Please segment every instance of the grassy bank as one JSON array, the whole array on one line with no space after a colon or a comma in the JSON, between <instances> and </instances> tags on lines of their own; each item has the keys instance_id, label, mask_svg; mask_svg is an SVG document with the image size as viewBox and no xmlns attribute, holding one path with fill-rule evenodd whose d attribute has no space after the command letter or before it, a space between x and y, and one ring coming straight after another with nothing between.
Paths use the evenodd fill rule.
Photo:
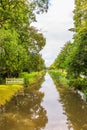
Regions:
<instances>
[{"instance_id":1,"label":"grassy bank","mask_svg":"<svg viewBox=\"0 0 87 130\"><path fill-rule=\"evenodd\" d=\"M54 80L54 82L58 82L58 84L60 84L64 86L66 86L70 88L72 88L76 90L79 90L83 92L86 98L87 98L87 79L86 79L79 77L77 79L73 79L72 77L72 79L68 79L66 78L66 74L61 72L58 72L58 70L50 70L49 72L52 77Z\"/></svg>"},{"instance_id":2,"label":"grassy bank","mask_svg":"<svg viewBox=\"0 0 87 130\"><path fill-rule=\"evenodd\" d=\"M68 86L69 81L65 78L65 74L64 73L60 73L56 70L50 70L49 73L54 80L56 80L56 83L57 82L62 85L67 86ZM55 81L54 81L54 82L55 82Z\"/></svg>"},{"instance_id":3,"label":"grassy bank","mask_svg":"<svg viewBox=\"0 0 87 130\"><path fill-rule=\"evenodd\" d=\"M14 94L15 95L19 90L23 89L23 86L19 85L0 85L0 106L5 104L6 102L10 101Z\"/></svg>"},{"instance_id":4,"label":"grassy bank","mask_svg":"<svg viewBox=\"0 0 87 130\"><path fill-rule=\"evenodd\" d=\"M20 77L24 78L25 82L24 81L24 86L22 85L0 85L0 106L5 104L6 102L10 101L13 96L19 91L25 87L30 87L34 84L38 84L36 83L39 82L45 73L46 72L43 71L39 72L27 73L25 72L20 74L19 77Z\"/></svg>"},{"instance_id":5,"label":"grassy bank","mask_svg":"<svg viewBox=\"0 0 87 130\"><path fill-rule=\"evenodd\" d=\"M36 72L30 73L24 72L19 75L20 78L24 78L24 86L27 87L31 86L31 85L35 84L42 78L45 73L45 71L39 71L41 72Z\"/></svg>"}]
</instances>

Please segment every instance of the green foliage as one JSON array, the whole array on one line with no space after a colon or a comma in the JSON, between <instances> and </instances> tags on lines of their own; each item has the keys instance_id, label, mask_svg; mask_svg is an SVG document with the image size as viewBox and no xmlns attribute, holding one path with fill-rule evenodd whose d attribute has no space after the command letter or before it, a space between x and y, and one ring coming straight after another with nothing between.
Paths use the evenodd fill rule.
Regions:
<instances>
[{"instance_id":1,"label":"green foliage","mask_svg":"<svg viewBox=\"0 0 87 130\"><path fill-rule=\"evenodd\" d=\"M49 3L49 0L30 0L33 1L34 4L37 5L36 8L36 12L38 13L42 12L43 14L44 11L47 12Z\"/></svg>"},{"instance_id":2,"label":"green foliage","mask_svg":"<svg viewBox=\"0 0 87 130\"><path fill-rule=\"evenodd\" d=\"M56 67L54 68L61 69L66 69L68 64L69 64L69 58L68 58L71 51L72 45L72 44L69 40L69 43L68 41L62 49L60 53L57 57L54 63L52 64Z\"/></svg>"},{"instance_id":3,"label":"green foliage","mask_svg":"<svg viewBox=\"0 0 87 130\"><path fill-rule=\"evenodd\" d=\"M25 80L24 85L25 87L29 87L29 86L38 82L44 74L44 71L39 71L41 72L33 72L31 73L23 72L19 74L19 77L24 78L24 82Z\"/></svg>"},{"instance_id":4,"label":"green foliage","mask_svg":"<svg viewBox=\"0 0 87 130\"><path fill-rule=\"evenodd\" d=\"M14 32L11 32L11 30L4 30L4 29L0 31L1 36L0 47L1 52L0 53L0 64L1 62L0 67L0 74L2 74L2 73L7 75L7 77L13 76L17 75L18 72L22 71L24 63L25 61L26 63L27 58L26 60L27 55L26 51L23 47L22 45L18 45L17 40L17 34L14 30Z\"/></svg>"},{"instance_id":5,"label":"green foliage","mask_svg":"<svg viewBox=\"0 0 87 130\"><path fill-rule=\"evenodd\" d=\"M59 84L63 85L68 86L69 80L67 80L66 75L65 73L61 73L57 71L59 70L50 70L49 72L53 79L53 80Z\"/></svg>"},{"instance_id":6,"label":"green foliage","mask_svg":"<svg viewBox=\"0 0 87 130\"><path fill-rule=\"evenodd\" d=\"M30 74L26 72L24 72L20 74L19 77L24 78L24 86L27 87L28 87L33 80L34 78L34 81L37 76L37 72L30 73Z\"/></svg>"},{"instance_id":7,"label":"green foliage","mask_svg":"<svg viewBox=\"0 0 87 130\"><path fill-rule=\"evenodd\" d=\"M33 71L38 71L44 68L44 61L39 53L41 50L45 45L46 41L42 33L38 32L38 30L31 26L31 23L35 21L36 21L35 15L35 11L37 7L39 12L43 9L43 12L46 11L48 4L46 0L44 1L37 1L29 0L31 1L25 0L9 0L4 1L2 0L0 2L0 76L1 78L10 77L17 77L20 72L26 71L30 72Z\"/></svg>"},{"instance_id":8,"label":"green foliage","mask_svg":"<svg viewBox=\"0 0 87 130\"><path fill-rule=\"evenodd\" d=\"M51 65L51 69L52 67L60 70L61 68L62 72L60 73L63 73L65 71L67 75L66 77L67 77L69 81L69 85L77 89L79 89L83 91L83 90L87 90L86 87L87 89L87 79L81 78L81 76L82 74L84 78L85 77L87 76L87 12L86 14L87 10L87 1L85 0L75 0L75 8L73 12L74 14L74 27L75 28L70 30L73 31L73 29L75 33L74 33L73 38L73 40L74 38L73 43L69 42L68 41L62 49L60 53L57 57L53 64Z\"/></svg>"},{"instance_id":9,"label":"green foliage","mask_svg":"<svg viewBox=\"0 0 87 130\"><path fill-rule=\"evenodd\" d=\"M40 54L32 53L30 55L30 59L29 63L31 67L30 68L30 72L35 71L40 71L44 69L45 68L45 64L43 59L42 58Z\"/></svg>"},{"instance_id":10,"label":"green foliage","mask_svg":"<svg viewBox=\"0 0 87 130\"><path fill-rule=\"evenodd\" d=\"M79 30L79 31L75 38L75 43L73 43L73 45L72 52L71 52L69 57L71 57L70 63L68 67L68 71L71 73L75 73L73 74L78 76L77 77L81 75L79 74L87 75L87 63L86 65L87 61L87 56L86 58L87 54L87 29L86 28Z\"/></svg>"}]
</instances>

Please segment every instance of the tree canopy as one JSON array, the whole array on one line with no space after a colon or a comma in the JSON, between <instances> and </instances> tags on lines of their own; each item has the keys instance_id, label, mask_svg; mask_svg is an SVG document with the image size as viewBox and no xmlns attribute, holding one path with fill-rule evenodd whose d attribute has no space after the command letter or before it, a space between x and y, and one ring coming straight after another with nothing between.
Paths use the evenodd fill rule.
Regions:
<instances>
[{"instance_id":1,"label":"tree canopy","mask_svg":"<svg viewBox=\"0 0 87 130\"><path fill-rule=\"evenodd\" d=\"M41 70L45 66L44 61L39 53L46 43L46 41L42 33L39 32L36 28L31 26L31 23L35 21L36 21L36 13L44 12L47 11L48 7L48 1L46 0L29 0L31 1L25 0L4 0L6 1L0 0L0 77L8 77L17 76L20 72L25 71L31 72L32 71L37 71ZM40 66L41 62L43 65ZM34 63L34 67L32 67L33 65Z\"/></svg>"},{"instance_id":2,"label":"tree canopy","mask_svg":"<svg viewBox=\"0 0 87 130\"><path fill-rule=\"evenodd\" d=\"M72 29L70 29L70 31L74 31L73 38L73 42L67 42L61 50L59 54L54 62L51 66L51 68L55 68L63 70L67 72L67 74L68 78L72 79L75 78L73 79L78 79L82 74L85 78L87 75L87 1L85 0L75 0L75 8L73 12L74 14L73 21L74 19L74 28Z\"/></svg>"}]
</instances>

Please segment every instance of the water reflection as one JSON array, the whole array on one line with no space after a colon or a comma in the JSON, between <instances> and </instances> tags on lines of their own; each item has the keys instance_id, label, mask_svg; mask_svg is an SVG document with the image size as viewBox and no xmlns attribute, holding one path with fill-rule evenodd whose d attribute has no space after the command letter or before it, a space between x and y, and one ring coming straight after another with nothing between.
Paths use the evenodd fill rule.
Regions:
<instances>
[{"instance_id":1,"label":"water reflection","mask_svg":"<svg viewBox=\"0 0 87 130\"><path fill-rule=\"evenodd\" d=\"M60 95L60 100L58 100L62 103L65 113L66 116L67 114L67 119L68 129L71 130L87 130L87 103L81 99L81 96L77 93L73 91L68 89L61 86L57 83L56 84L57 88Z\"/></svg>"},{"instance_id":2,"label":"water reflection","mask_svg":"<svg viewBox=\"0 0 87 130\"><path fill-rule=\"evenodd\" d=\"M67 125L66 123L67 119L66 115L63 114L64 112L62 105L60 102L57 101L60 100L60 96L58 91L57 91L56 87L51 78L49 74L47 73L45 77L45 82L43 83L41 88L40 91L45 93L45 95L43 99L42 106L47 110L48 122L46 125L46 127L42 130L68 130Z\"/></svg>"},{"instance_id":3,"label":"water reflection","mask_svg":"<svg viewBox=\"0 0 87 130\"><path fill-rule=\"evenodd\" d=\"M43 100L44 94L40 92L39 93L40 84L38 84L38 86L32 86L33 91L30 89L26 89L23 91L22 91L17 95L8 103L2 108L0 110L1 110L0 115L0 130L40 130L40 129L45 127L45 126L48 121L46 114L46 113L45 109L41 106L42 98ZM36 89L34 88L36 87Z\"/></svg>"},{"instance_id":4,"label":"water reflection","mask_svg":"<svg viewBox=\"0 0 87 130\"><path fill-rule=\"evenodd\" d=\"M12 100L3 107L0 110L0 130L87 130L87 103L82 100L79 94L72 91L59 85L59 83L55 82L55 84L54 84L48 73L47 73L45 77L45 80L42 86L40 81L39 84L35 85L37 84L32 85L30 88L26 88L26 89L20 92L16 95L14 96ZM57 86L57 90L55 86L56 85Z\"/></svg>"}]
</instances>

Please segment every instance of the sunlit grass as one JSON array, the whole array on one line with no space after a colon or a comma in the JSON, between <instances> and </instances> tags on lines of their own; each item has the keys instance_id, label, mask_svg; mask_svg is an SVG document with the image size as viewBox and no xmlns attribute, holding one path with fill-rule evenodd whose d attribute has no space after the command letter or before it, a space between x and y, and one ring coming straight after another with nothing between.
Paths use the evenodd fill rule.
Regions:
<instances>
[{"instance_id":1,"label":"sunlit grass","mask_svg":"<svg viewBox=\"0 0 87 130\"><path fill-rule=\"evenodd\" d=\"M24 86L20 85L0 85L0 106L5 104L6 102L10 101L13 96L20 90L24 88ZM23 77L26 81L25 83L27 87L31 87L33 83L34 84L35 84L40 81L38 80L43 76L45 72L43 71L40 72L27 73L25 72L21 73L19 77Z\"/></svg>"},{"instance_id":2,"label":"sunlit grass","mask_svg":"<svg viewBox=\"0 0 87 130\"><path fill-rule=\"evenodd\" d=\"M13 95L23 88L23 86L19 85L0 85L0 106L3 105L8 101L10 101Z\"/></svg>"},{"instance_id":3,"label":"sunlit grass","mask_svg":"<svg viewBox=\"0 0 87 130\"><path fill-rule=\"evenodd\" d=\"M19 77L24 78L25 82L25 86L29 87L30 85L34 84L43 76L45 72L43 71L39 71L41 72L34 72L30 73L24 72L19 75Z\"/></svg>"}]
</instances>

